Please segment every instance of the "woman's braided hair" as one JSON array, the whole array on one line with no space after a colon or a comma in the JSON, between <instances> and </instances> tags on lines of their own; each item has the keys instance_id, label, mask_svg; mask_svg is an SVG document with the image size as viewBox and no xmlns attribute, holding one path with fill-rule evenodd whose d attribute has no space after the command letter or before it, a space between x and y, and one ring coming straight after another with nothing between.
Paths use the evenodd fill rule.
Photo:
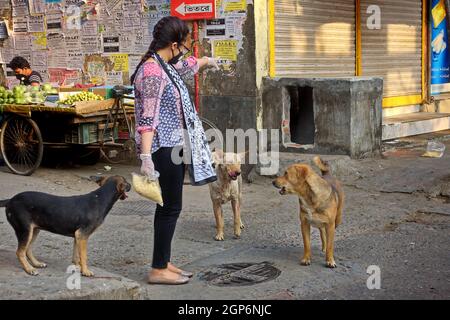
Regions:
<instances>
[{"instance_id":1,"label":"woman's braided hair","mask_svg":"<svg viewBox=\"0 0 450 320\"><path fill-rule=\"evenodd\" d=\"M170 17L165 17L158 21L154 28L152 35L153 35L153 39L150 45L148 50L142 58L131 77L131 84L133 84L137 73L141 66L155 53L159 50L165 48L175 42L181 44L187 37L189 33L189 29L185 22L180 19L176 17L168 16Z\"/></svg>"}]
</instances>

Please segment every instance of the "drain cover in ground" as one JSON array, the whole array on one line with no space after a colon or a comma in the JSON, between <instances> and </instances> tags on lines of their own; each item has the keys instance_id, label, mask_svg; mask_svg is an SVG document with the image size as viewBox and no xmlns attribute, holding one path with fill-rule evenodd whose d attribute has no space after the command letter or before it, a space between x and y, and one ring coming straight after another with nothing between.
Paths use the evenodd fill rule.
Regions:
<instances>
[{"instance_id":1,"label":"drain cover in ground","mask_svg":"<svg viewBox=\"0 0 450 320\"><path fill-rule=\"evenodd\" d=\"M271 262L264 262L260 263L243 263L223 264L202 272L199 279L206 281L210 284L218 286L247 286L275 279L281 274L281 271L273 266Z\"/></svg>"}]
</instances>

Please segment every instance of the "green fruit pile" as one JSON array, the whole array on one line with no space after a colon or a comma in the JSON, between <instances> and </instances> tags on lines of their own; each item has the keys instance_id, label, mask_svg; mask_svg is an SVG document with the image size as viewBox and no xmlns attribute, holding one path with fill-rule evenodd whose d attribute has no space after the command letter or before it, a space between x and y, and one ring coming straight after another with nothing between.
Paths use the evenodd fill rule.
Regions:
<instances>
[{"instance_id":1,"label":"green fruit pile","mask_svg":"<svg viewBox=\"0 0 450 320\"><path fill-rule=\"evenodd\" d=\"M54 94L58 94L58 91L49 84L43 84L41 87L37 86L27 86L21 85L15 86L12 90L8 90L5 88L0 86L0 104L40 104L44 103L47 95Z\"/></svg>"},{"instance_id":2,"label":"green fruit pile","mask_svg":"<svg viewBox=\"0 0 450 320\"><path fill-rule=\"evenodd\" d=\"M0 104L13 104L15 103L14 94L11 90L7 90L7 89L1 86L0 87Z\"/></svg>"},{"instance_id":3,"label":"green fruit pile","mask_svg":"<svg viewBox=\"0 0 450 320\"><path fill-rule=\"evenodd\" d=\"M73 95L70 96L66 99L60 102L62 104L68 105L72 105L76 102L85 101L97 101L104 100L104 98L91 92L80 92L80 93Z\"/></svg>"}]
</instances>

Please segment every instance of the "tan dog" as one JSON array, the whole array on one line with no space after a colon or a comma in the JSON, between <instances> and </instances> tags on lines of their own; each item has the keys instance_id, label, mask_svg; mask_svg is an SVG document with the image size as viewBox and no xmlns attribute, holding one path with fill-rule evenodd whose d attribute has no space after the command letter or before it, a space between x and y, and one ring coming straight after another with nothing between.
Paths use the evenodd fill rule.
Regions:
<instances>
[{"instance_id":1,"label":"tan dog","mask_svg":"<svg viewBox=\"0 0 450 320\"><path fill-rule=\"evenodd\" d=\"M241 220L241 214L240 209L242 198L241 154L231 153L225 153L221 150L216 150L212 154L217 177L217 181L209 184L210 194L213 205L213 208L216 221L216 233L215 240L220 241L224 241L224 222L222 205L230 201L231 203L234 216L234 234L236 238L240 238L241 232L244 226Z\"/></svg>"},{"instance_id":2,"label":"tan dog","mask_svg":"<svg viewBox=\"0 0 450 320\"><path fill-rule=\"evenodd\" d=\"M315 157L314 162L322 172L322 177L315 173L311 167L305 164L296 164L289 167L286 171L284 175L273 181L273 185L280 190L280 195L293 194L299 196L300 208L301 229L304 245L304 254L301 260L301 265L311 265L310 225L319 228L322 242L322 251L326 252L326 266L334 269L336 265L334 258L334 237L336 227L341 223L344 200L344 195L343 190L339 182L331 176L328 164L321 160L320 157Z\"/></svg>"}]
</instances>

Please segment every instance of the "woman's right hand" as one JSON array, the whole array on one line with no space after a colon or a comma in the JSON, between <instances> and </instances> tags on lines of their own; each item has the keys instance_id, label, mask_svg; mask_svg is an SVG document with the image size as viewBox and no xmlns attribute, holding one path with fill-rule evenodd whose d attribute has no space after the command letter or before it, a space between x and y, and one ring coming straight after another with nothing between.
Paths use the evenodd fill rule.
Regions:
<instances>
[{"instance_id":1,"label":"woman's right hand","mask_svg":"<svg viewBox=\"0 0 450 320\"><path fill-rule=\"evenodd\" d=\"M154 165L151 154L140 154L140 158L142 161L141 169L141 173L150 179L153 180L157 179L159 176L158 172L155 171Z\"/></svg>"}]
</instances>

